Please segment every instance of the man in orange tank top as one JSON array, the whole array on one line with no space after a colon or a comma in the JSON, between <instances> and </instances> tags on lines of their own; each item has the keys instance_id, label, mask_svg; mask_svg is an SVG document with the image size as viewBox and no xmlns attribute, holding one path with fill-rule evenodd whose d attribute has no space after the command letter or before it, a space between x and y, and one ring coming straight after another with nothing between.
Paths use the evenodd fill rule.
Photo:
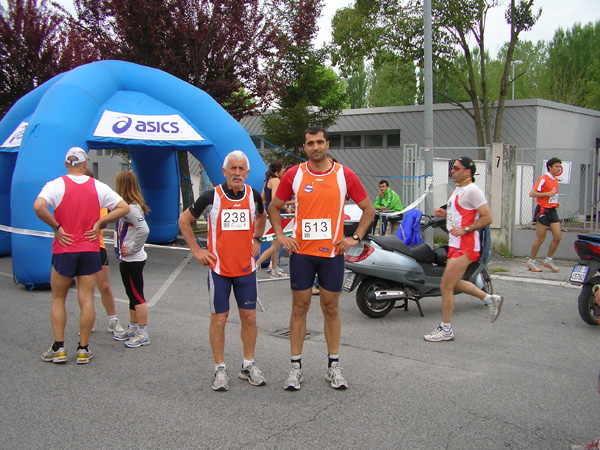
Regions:
<instances>
[{"instance_id":1,"label":"man in orange tank top","mask_svg":"<svg viewBox=\"0 0 600 450\"><path fill-rule=\"evenodd\" d=\"M549 246L547 256L542 264L546 268L553 272L558 272L558 269L554 263L552 258L558 247L562 238L560 223L558 214L556 210L560 205L558 198L558 177L562 172L562 161L558 158L554 157L546 162L547 172L539 178L530 192L529 196L535 198L537 203L534 214L534 221L536 225L536 240L532 246L530 258L527 264L527 268L534 272L542 272L535 259L538 252L546 237L547 230L550 229L553 238Z\"/></svg>"},{"instance_id":2,"label":"man in orange tank top","mask_svg":"<svg viewBox=\"0 0 600 450\"><path fill-rule=\"evenodd\" d=\"M305 131L303 148L308 157L308 162L292 167L284 175L269 207L268 213L277 239L290 255L290 283L292 291L292 311L290 321L291 369L283 388L287 390L299 390L303 381L301 357L306 330L306 320L311 301L311 294L315 273L319 280L321 309L324 316L324 329L328 352L328 367L326 378L334 389L347 389L347 382L342 376L339 361L339 351L341 327L338 311L338 302L343 283L344 265L344 254L348 248L358 245L370 226L375 214L374 207L356 174L351 170L328 158L329 141L325 130L320 127L310 127ZM344 207L347 195L361 208L363 212L354 236L344 238L343 231ZM295 200L295 213L292 237L286 237L282 231L280 210L293 196Z\"/></svg>"},{"instance_id":3,"label":"man in orange tank top","mask_svg":"<svg viewBox=\"0 0 600 450\"><path fill-rule=\"evenodd\" d=\"M215 367L212 389L216 391L227 391L229 387L229 377L224 359L225 339L225 328L229 312L229 299L232 288L237 303L241 325L241 336L243 348L243 359L239 377L254 386L262 386L266 384L265 379L254 360L254 355L257 337L256 314L257 287L255 258L258 254L266 222L266 214L264 210L260 193L245 183L250 169L249 160L243 152L236 150L226 156L222 171L226 179L224 183L204 192L191 207L182 213L179 220L181 233L195 258L205 266L210 266L208 277L209 300L211 311L211 322L209 330L209 336ZM208 216L208 241L206 249L201 248L196 239L190 224L204 214L210 205Z\"/></svg>"}]
</instances>

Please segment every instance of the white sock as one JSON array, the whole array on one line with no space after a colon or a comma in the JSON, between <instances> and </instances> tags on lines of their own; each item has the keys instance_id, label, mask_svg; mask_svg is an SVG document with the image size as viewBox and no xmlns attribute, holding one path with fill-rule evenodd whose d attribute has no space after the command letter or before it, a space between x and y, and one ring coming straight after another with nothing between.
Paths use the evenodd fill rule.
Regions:
<instances>
[{"instance_id":1,"label":"white sock","mask_svg":"<svg viewBox=\"0 0 600 450\"><path fill-rule=\"evenodd\" d=\"M483 300L484 303L486 304L490 304L492 300L492 295L488 294L487 294Z\"/></svg>"},{"instance_id":2,"label":"white sock","mask_svg":"<svg viewBox=\"0 0 600 450\"><path fill-rule=\"evenodd\" d=\"M220 369L225 369L226 371L226 366L224 362L223 363L217 364L215 364L215 372L219 370Z\"/></svg>"},{"instance_id":3,"label":"white sock","mask_svg":"<svg viewBox=\"0 0 600 450\"><path fill-rule=\"evenodd\" d=\"M112 315L108 317L109 323L119 323L118 319L116 315Z\"/></svg>"},{"instance_id":4,"label":"white sock","mask_svg":"<svg viewBox=\"0 0 600 450\"><path fill-rule=\"evenodd\" d=\"M130 322L129 321L128 329L132 330L133 331L137 331L138 329L138 323Z\"/></svg>"},{"instance_id":5,"label":"white sock","mask_svg":"<svg viewBox=\"0 0 600 450\"><path fill-rule=\"evenodd\" d=\"M451 329L451 325L452 324L448 323L441 322L440 325L444 331L450 331Z\"/></svg>"},{"instance_id":6,"label":"white sock","mask_svg":"<svg viewBox=\"0 0 600 450\"><path fill-rule=\"evenodd\" d=\"M242 368L245 369L249 367L250 365L254 364L254 359L249 359L243 358L243 363Z\"/></svg>"},{"instance_id":7,"label":"white sock","mask_svg":"<svg viewBox=\"0 0 600 450\"><path fill-rule=\"evenodd\" d=\"M547 257L546 256L545 261L550 262L554 259L553 258Z\"/></svg>"},{"instance_id":8,"label":"white sock","mask_svg":"<svg viewBox=\"0 0 600 450\"><path fill-rule=\"evenodd\" d=\"M144 336L148 336L147 326L138 326L138 328L137 332L142 335Z\"/></svg>"}]
</instances>

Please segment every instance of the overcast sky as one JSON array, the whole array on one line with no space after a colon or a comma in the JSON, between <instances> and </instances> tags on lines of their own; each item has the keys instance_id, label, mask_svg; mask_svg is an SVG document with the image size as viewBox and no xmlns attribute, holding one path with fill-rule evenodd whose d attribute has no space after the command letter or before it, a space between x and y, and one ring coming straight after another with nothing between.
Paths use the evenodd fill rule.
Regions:
<instances>
[{"instance_id":1,"label":"overcast sky","mask_svg":"<svg viewBox=\"0 0 600 450\"><path fill-rule=\"evenodd\" d=\"M540 40L550 41L553 37L557 28L569 29L577 22L584 24L600 20L600 0L534 0L535 10L542 8L542 15L531 31L520 33L520 39L536 42ZM510 29L505 20L504 15L507 6L497 6L488 15L485 37L486 44L491 56L495 57L502 45L510 39ZM319 24L318 45L331 40L331 21L337 9L354 4L354 0L325 0L325 6ZM509 0L500 0L501 5L510 5Z\"/></svg>"}]
</instances>

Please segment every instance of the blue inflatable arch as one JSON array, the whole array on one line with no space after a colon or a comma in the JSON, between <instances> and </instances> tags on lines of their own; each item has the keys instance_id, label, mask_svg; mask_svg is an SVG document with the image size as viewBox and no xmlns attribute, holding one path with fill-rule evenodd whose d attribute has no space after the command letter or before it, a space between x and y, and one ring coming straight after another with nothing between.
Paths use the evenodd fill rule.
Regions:
<instances>
[{"instance_id":1,"label":"blue inflatable arch","mask_svg":"<svg viewBox=\"0 0 600 450\"><path fill-rule=\"evenodd\" d=\"M70 147L95 148L128 148L133 170L138 176L143 193L152 211L147 218L150 229L149 243L171 242L178 235L179 197L180 187L176 151L188 151L202 163L213 184L221 183L223 179L221 168L226 155L233 150L242 150L248 157L251 169L248 183L257 189L261 189L265 165L244 128L205 92L177 78L159 70L121 61L102 61L81 66L55 77L20 99L0 122L0 207L0 224L28 230L49 231L47 225L38 219L32 208L33 202L46 182L65 174L64 156ZM49 284L51 267L51 238L0 231L0 254L6 255L12 252L14 277L16 281L27 286L40 286Z\"/></svg>"}]
</instances>

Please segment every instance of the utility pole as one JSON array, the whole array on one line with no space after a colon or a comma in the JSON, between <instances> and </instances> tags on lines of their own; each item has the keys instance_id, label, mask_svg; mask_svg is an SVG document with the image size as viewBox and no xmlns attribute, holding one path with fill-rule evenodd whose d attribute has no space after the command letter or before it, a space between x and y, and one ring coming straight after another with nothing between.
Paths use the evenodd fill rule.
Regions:
<instances>
[{"instance_id":1,"label":"utility pole","mask_svg":"<svg viewBox=\"0 0 600 450\"><path fill-rule=\"evenodd\" d=\"M424 0L424 7L423 11L424 17L424 146L425 148L423 154L425 170L425 174L433 174L433 101L432 68L432 0ZM425 214L429 215L433 215L433 195L431 190L425 198ZM429 228L425 231L424 242L433 247L433 230Z\"/></svg>"}]
</instances>

